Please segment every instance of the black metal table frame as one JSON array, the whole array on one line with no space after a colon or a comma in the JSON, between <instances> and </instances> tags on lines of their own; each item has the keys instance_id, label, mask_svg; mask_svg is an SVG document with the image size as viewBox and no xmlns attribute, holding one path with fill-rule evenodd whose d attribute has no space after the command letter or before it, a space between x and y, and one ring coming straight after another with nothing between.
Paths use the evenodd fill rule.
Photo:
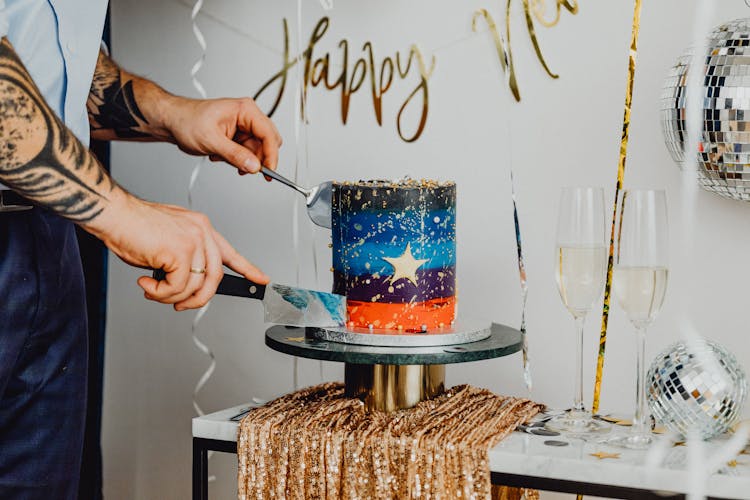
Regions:
<instances>
[{"instance_id":1,"label":"black metal table frame","mask_svg":"<svg viewBox=\"0 0 750 500\"><path fill-rule=\"evenodd\" d=\"M204 438L193 437L192 489L192 496L193 500L208 500L208 451L217 451L227 453L237 454L237 443L233 441L228 441Z\"/></svg>"},{"instance_id":2,"label":"black metal table frame","mask_svg":"<svg viewBox=\"0 0 750 500\"><path fill-rule=\"evenodd\" d=\"M602 497L638 500L677 499L686 498L683 494L667 496L646 490L616 486L530 476L491 472L491 483L500 485L533 488L542 490ZM237 454L237 442L193 437L193 475L192 479L193 489L192 500L208 500L208 451L215 451Z\"/></svg>"}]
</instances>

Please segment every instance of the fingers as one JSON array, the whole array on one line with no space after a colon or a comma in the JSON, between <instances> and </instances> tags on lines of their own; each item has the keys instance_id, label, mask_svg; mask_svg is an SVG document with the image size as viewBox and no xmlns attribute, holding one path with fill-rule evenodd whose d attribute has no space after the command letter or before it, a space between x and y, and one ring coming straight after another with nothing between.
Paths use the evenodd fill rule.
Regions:
<instances>
[{"instance_id":1,"label":"fingers","mask_svg":"<svg viewBox=\"0 0 750 500\"><path fill-rule=\"evenodd\" d=\"M185 300L179 302L174 305L175 310L180 311L188 309L199 308L205 305L214 295L223 276L222 259L217 245L211 236L207 233L205 242L206 244L205 250L206 272L202 285L195 293Z\"/></svg>"},{"instance_id":2,"label":"fingers","mask_svg":"<svg viewBox=\"0 0 750 500\"><path fill-rule=\"evenodd\" d=\"M272 169L276 169L278 162L278 151L283 142L281 136L270 118L263 113L252 99L247 98L242 100L237 124L240 130L250 133L253 137L261 141L264 162L267 167Z\"/></svg>"},{"instance_id":3,"label":"fingers","mask_svg":"<svg viewBox=\"0 0 750 500\"><path fill-rule=\"evenodd\" d=\"M259 172L261 164L260 159L250 150L226 137L222 137L219 144L216 149L216 154L224 158L224 160L236 167L240 172L251 173L255 173Z\"/></svg>"},{"instance_id":4,"label":"fingers","mask_svg":"<svg viewBox=\"0 0 750 500\"><path fill-rule=\"evenodd\" d=\"M242 256L226 241L222 235L214 230L214 238L217 244L223 262L226 266L250 280L260 284L266 284L271 280L268 276Z\"/></svg>"},{"instance_id":5,"label":"fingers","mask_svg":"<svg viewBox=\"0 0 750 500\"><path fill-rule=\"evenodd\" d=\"M272 121L260 110L252 99L246 98L233 101L233 105L238 107L234 108L233 119L237 123L232 123L234 132L231 137L223 135L212 140L212 145L208 147L210 153L209 158L213 161L224 160L237 168L240 175L248 173L257 173L262 165L275 170L278 164L279 148L282 143L281 136Z\"/></svg>"},{"instance_id":6,"label":"fingers","mask_svg":"<svg viewBox=\"0 0 750 500\"><path fill-rule=\"evenodd\" d=\"M157 210L153 217L163 217L167 227L177 231L163 235L164 247L157 249L155 254L145 260L147 266L164 270L166 274L165 278L159 281L149 276L141 276L138 280L146 298L163 303L173 304L177 311L202 307L213 297L223 276L223 264L258 284L268 283L269 279L265 274L239 254L213 227L205 215L166 205L153 205Z\"/></svg>"},{"instance_id":7,"label":"fingers","mask_svg":"<svg viewBox=\"0 0 750 500\"><path fill-rule=\"evenodd\" d=\"M263 155L263 143L258 140L243 133L239 139L236 135L235 141L240 143L245 147L249 149L261 160L261 164L264 165L268 164L268 163ZM268 182L272 181L272 178L264 174L264 179ZM246 175L248 172L237 171L241 175Z\"/></svg>"},{"instance_id":8,"label":"fingers","mask_svg":"<svg viewBox=\"0 0 750 500\"><path fill-rule=\"evenodd\" d=\"M187 287L190 277L190 272L188 267L175 264L169 265L165 265L161 268L166 272L166 279L160 281L148 276L141 276L136 283L144 290L145 295L148 299L166 303L173 303L170 298Z\"/></svg>"},{"instance_id":9,"label":"fingers","mask_svg":"<svg viewBox=\"0 0 750 500\"><path fill-rule=\"evenodd\" d=\"M144 276L139 278L138 283L144 290L146 298L168 304L177 304L189 298L203 287L208 273L206 255L202 245L196 245L192 252L184 252L174 266L166 266L161 268L167 273L164 280L158 281L153 278Z\"/></svg>"},{"instance_id":10,"label":"fingers","mask_svg":"<svg viewBox=\"0 0 750 500\"><path fill-rule=\"evenodd\" d=\"M252 151L261 161L261 165L267 165L268 163L263 154L263 143L260 141L244 133L235 136L235 141ZM264 175L264 179L268 182L272 181L271 177ZM238 171L239 175L246 175L248 172Z\"/></svg>"}]
</instances>

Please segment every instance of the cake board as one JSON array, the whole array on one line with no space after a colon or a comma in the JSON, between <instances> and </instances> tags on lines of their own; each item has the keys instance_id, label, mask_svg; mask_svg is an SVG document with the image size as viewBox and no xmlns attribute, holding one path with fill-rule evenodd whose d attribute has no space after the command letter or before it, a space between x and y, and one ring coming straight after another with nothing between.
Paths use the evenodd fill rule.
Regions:
<instances>
[{"instance_id":1,"label":"cake board","mask_svg":"<svg viewBox=\"0 0 750 500\"><path fill-rule=\"evenodd\" d=\"M340 343L372 346L393 347L419 347L442 346L472 343L488 338L491 334L491 323L473 318L459 320L448 326L425 332L414 332L410 333L402 331L379 329L337 327L329 328L312 328L308 330L307 334L319 340Z\"/></svg>"},{"instance_id":2,"label":"cake board","mask_svg":"<svg viewBox=\"0 0 750 500\"><path fill-rule=\"evenodd\" d=\"M392 347L349 344L322 340L315 337L315 329L277 325L267 329L265 337L266 345L279 352L305 358L345 363L345 383L347 395L361 398L369 410L391 411L412 407L420 401L434 397L444 391L445 365L504 357L520 351L523 343L522 334L519 330L503 325L492 323L490 329L490 335L483 340L456 345L409 347Z\"/></svg>"}]
</instances>

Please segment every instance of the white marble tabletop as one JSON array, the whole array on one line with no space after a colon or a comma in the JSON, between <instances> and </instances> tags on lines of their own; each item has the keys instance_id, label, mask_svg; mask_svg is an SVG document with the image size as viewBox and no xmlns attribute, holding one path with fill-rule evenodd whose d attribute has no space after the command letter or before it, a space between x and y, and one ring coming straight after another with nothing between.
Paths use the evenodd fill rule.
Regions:
<instances>
[{"instance_id":1,"label":"white marble tabletop","mask_svg":"<svg viewBox=\"0 0 750 500\"><path fill-rule=\"evenodd\" d=\"M630 450L574 439L535 436L520 432L515 432L489 451L490 469L495 472L595 484L666 492L687 493L691 483L686 467L688 448L684 446L674 446L670 448L662 465L648 468L645 463L647 452ZM706 478L705 492L708 497L750 499L750 455L741 455L717 473ZM557 447L545 445L546 440L557 440L569 442L569 446ZM720 442L707 442L705 454L710 455L720 446ZM616 458L604 458L610 454L618 454Z\"/></svg>"},{"instance_id":2,"label":"white marble tabletop","mask_svg":"<svg viewBox=\"0 0 750 500\"><path fill-rule=\"evenodd\" d=\"M494 472L557 480L658 491L686 493L691 483L686 467L687 446L671 447L661 467L646 467L646 452L625 450L605 445L573 439L536 436L520 432L515 432L489 451L490 469ZM706 495L712 497L750 499L750 455L744 454L739 456L730 464L706 479ZM192 424L193 437L235 442L239 423L229 419L251 406L247 404L234 407L193 419ZM549 440L568 441L568 446L559 447L549 446L544 443ZM599 452L620 454L617 458L602 458L592 455ZM709 455L720 445L720 441L707 443L706 450Z\"/></svg>"}]
</instances>

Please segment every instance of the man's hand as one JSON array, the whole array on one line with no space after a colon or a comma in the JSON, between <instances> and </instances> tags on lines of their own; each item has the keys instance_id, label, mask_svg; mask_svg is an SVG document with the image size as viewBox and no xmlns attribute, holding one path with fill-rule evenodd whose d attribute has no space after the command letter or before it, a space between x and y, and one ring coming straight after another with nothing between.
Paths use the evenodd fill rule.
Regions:
<instances>
[{"instance_id":1,"label":"man's hand","mask_svg":"<svg viewBox=\"0 0 750 500\"><path fill-rule=\"evenodd\" d=\"M262 165L275 170L278 162L278 151L283 141L272 121L261 111L251 98L199 100L173 97L163 105L164 124L180 149L190 154L208 156L214 161L223 160L237 168L240 174L257 173Z\"/></svg>"},{"instance_id":2,"label":"man's hand","mask_svg":"<svg viewBox=\"0 0 750 500\"><path fill-rule=\"evenodd\" d=\"M213 161L223 160L236 167L240 174L259 172L261 164L275 170L278 160L278 150L282 143L281 137L270 118L262 112L251 98L233 98L202 100L191 99L172 95L152 82L126 72L104 53L100 53L87 103L93 138L104 140L166 141L175 143L188 154L209 156Z\"/></svg>"},{"instance_id":3,"label":"man's hand","mask_svg":"<svg viewBox=\"0 0 750 500\"><path fill-rule=\"evenodd\" d=\"M109 249L128 264L143 268L162 269L167 273L166 280L160 282L149 276L142 276L137 280L148 299L173 305L177 311L204 306L215 293L223 274L223 264L253 281L264 284L269 281L267 276L243 257L214 229L206 216L180 207L147 202L122 192L96 220L82 226L103 241ZM205 269L205 273L194 273L191 269Z\"/></svg>"},{"instance_id":4,"label":"man's hand","mask_svg":"<svg viewBox=\"0 0 750 500\"><path fill-rule=\"evenodd\" d=\"M3 126L0 132L0 181L35 203L75 222L102 240L112 251L129 264L145 268L162 269L167 273L166 281L159 282L144 275L138 282L149 299L172 304L179 310L203 306L213 295L223 274L222 265L226 265L251 280L265 284L269 279L239 254L215 230L204 215L176 207L147 202L132 196L114 182L95 158L64 125L49 107L7 39L0 40L0 121ZM127 128L133 137L141 133L137 128ZM205 273L191 273L191 268L206 269ZM122 107L122 102L114 102L114 108ZM129 124L120 117L119 125Z\"/></svg>"}]
</instances>

